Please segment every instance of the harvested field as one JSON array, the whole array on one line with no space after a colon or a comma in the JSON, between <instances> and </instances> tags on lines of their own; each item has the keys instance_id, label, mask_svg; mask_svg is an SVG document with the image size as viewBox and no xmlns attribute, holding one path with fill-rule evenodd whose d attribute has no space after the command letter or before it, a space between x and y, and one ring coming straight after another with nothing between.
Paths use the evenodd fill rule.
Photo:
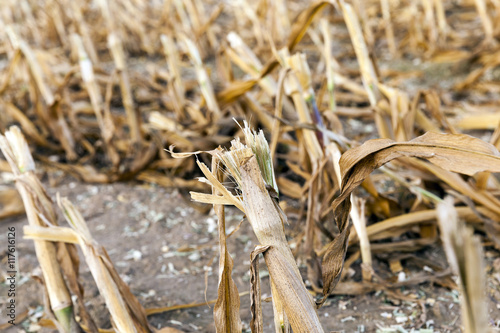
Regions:
<instances>
[{"instance_id":1,"label":"harvested field","mask_svg":"<svg viewBox=\"0 0 500 333\"><path fill-rule=\"evenodd\" d=\"M0 8L0 141L0 221L4 231L0 233L0 328L8 332L287 332L495 332L500 330L500 89L500 2L495 0L343 1L308 3L299 1L101 0L4 0Z\"/></svg>"}]
</instances>

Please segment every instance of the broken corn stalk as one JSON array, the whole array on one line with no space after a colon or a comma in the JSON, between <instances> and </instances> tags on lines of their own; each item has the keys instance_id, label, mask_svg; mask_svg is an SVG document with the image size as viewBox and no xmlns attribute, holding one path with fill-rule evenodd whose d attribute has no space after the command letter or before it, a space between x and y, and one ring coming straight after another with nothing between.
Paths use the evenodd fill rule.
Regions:
<instances>
[{"instance_id":1,"label":"broken corn stalk","mask_svg":"<svg viewBox=\"0 0 500 333\"><path fill-rule=\"evenodd\" d=\"M289 332L289 324L294 332L323 332L316 310L315 303L304 285L296 263L285 236L283 222L285 217L276 201L278 193L268 144L262 132L252 132L246 123L244 130L246 141L246 146L237 139L233 140L231 149L227 151L214 151L210 152L223 161L227 169L238 185L242 195L238 199L225 189L221 192L224 197L202 196L191 193L194 200L214 204L220 197L219 203L238 202L245 213L261 245L270 247L263 253L270 272L276 332ZM201 167L209 183L216 188L224 187L214 178L206 167ZM293 292L289 292L289 286L293 287Z\"/></svg>"},{"instance_id":2,"label":"broken corn stalk","mask_svg":"<svg viewBox=\"0 0 500 333\"><path fill-rule=\"evenodd\" d=\"M297 54L291 57L287 54L286 50L282 50L281 54L285 61L288 67L292 68L293 72L286 77L284 84L285 93L291 96L296 108L298 116L300 121L306 124L310 124L313 123L306 101L305 96L310 97L312 89L310 79L310 72L308 76L309 69L305 60L305 55L301 54ZM323 155L323 152L319 141L314 131L304 129L303 132L305 144L312 164L317 164Z\"/></svg>"},{"instance_id":3,"label":"broken corn stalk","mask_svg":"<svg viewBox=\"0 0 500 333\"><path fill-rule=\"evenodd\" d=\"M367 281L371 281L372 275L371 271L372 265L372 258L369 239L367 233L365 211L365 201L362 199L351 195L350 201L351 199L352 208L350 214L354 226L359 239L361 251L361 256L363 265L362 270L362 274L363 280Z\"/></svg>"},{"instance_id":4,"label":"broken corn stalk","mask_svg":"<svg viewBox=\"0 0 500 333\"><path fill-rule=\"evenodd\" d=\"M35 173L35 165L25 139L18 127L13 126L4 135L0 135L0 148L8 162L16 178L16 187L22 197L29 223L32 227L47 227L46 222L57 223L50 198L47 195ZM60 332L78 332L79 328L73 316L73 304L56 255L56 247L53 242L41 240L35 240L35 252L40 265L51 308L57 321L57 326Z\"/></svg>"},{"instance_id":5,"label":"broken corn stalk","mask_svg":"<svg viewBox=\"0 0 500 333\"><path fill-rule=\"evenodd\" d=\"M209 77L203 65L200 53L194 42L186 36L182 36L192 62L194 64L201 91L205 100L207 107L211 113L213 113L216 118L220 117L221 112L215 96L215 94Z\"/></svg>"},{"instance_id":6,"label":"broken corn stalk","mask_svg":"<svg viewBox=\"0 0 500 333\"><path fill-rule=\"evenodd\" d=\"M111 262L104 248L98 245L92 237L90 232L80 212L65 198L58 198L60 208L63 210L65 218L74 230L80 246L93 277L111 315L113 319L113 324L117 331L126 333L145 332L150 332L145 315L145 311L134 296L131 294L133 299L126 299L120 287L120 283L124 284L122 280L117 281L116 272L110 269ZM135 301L134 303L139 305L137 311L131 312L130 301ZM142 319L142 322L137 322L133 316Z\"/></svg>"},{"instance_id":7,"label":"broken corn stalk","mask_svg":"<svg viewBox=\"0 0 500 333\"><path fill-rule=\"evenodd\" d=\"M141 139L140 126L140 119L135 108L130 82L126 65L126 60L121 39L120 39L116 33L110 33L108 36L108 45L111 51L115 64L117 70L119 74L120 86L124 106L127 117L131 139L134 144L139 143Z\"/></svg>"},{"instance_id":8,"label":"broken corn stalk","mask_svg":"<svg viewBox=\"0 0 500 333\"><path fill-rule=\"evenodd\" d=\"M105 145L109 157L113 165L117 166L119 162L120 158L116 150L112 144L115 128L111 114L106 108L103 108L101 92L95 77L92 63L86 51L81 37L74 33L71 38L74 46L77 50L79 59L79 62L82 79L88 92L89 97L97 119L98 123Z\"/></svg>"},{"instance_id":9,"label":"broken corn stalk","mask_svg":"<svg viewBox=\"0 0 500 333\"><path fill-rule=\"evenodd\" d=\"M447 197L437 208L439 225L444 249L449 263L454 273L458 277L461 295L461 303L463 323L466 333L487 332L491 331L488 325L488 310L485 299L486 291L486 275L484 274L485 266L483 260L484 256L481 244L479 238L473 235L473 230L465 225L464 221L459 219L451 197Z\"/></svg>"},{"instance_id":10,"label":"broken corn stalk","mask_svg":"<svg viewBox=\"0 0 500 333\"><path fill-rule=\"evenodd\" d=\"M81 248L92 275L111 315L113 326L117 332L132 333L151 333L144 309L137 299L130 291L127 286L121 279L115 269L105 249L94 240L81 214L71 202L65 198L58 198L58 203L63 213L71 228L65 227L51 226L47 228L42 228L35 226L25 226L24 230L25 238L37 241L59 241L68 243L79 244Z\"/></svg>"}]
</instances>

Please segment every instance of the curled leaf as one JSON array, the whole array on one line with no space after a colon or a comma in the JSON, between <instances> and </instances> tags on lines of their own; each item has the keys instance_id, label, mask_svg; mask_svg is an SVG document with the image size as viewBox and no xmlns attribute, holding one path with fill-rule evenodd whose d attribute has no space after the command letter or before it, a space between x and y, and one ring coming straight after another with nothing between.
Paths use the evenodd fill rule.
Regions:
<instances>
[{"instance_id":1,"label":"curled leaf","mask_svg":"<svg viewBox=\"0 0 500 333\"><path fill-rule=\"evenodd\" d=\"M325 296L321 301L320 306L332 292L339 280L348 243L349 233L348 220L351 204L347 199L352 191L356 188L369 176L371 172L394 159L400 157L416 157L427 160L435 165L447 170L470 175L483 171L500 172L500 154L494 146L479 139L463 134L441 134L429 132L408 142L397 142L387 139L381 139L369 140L362 145L345 152L340 159L340 164L342 180L342 191L332 204L332 208L335 212L335 219L340 233L329 245L323 259L323 292Z\"/></svg>"}]
</instances>

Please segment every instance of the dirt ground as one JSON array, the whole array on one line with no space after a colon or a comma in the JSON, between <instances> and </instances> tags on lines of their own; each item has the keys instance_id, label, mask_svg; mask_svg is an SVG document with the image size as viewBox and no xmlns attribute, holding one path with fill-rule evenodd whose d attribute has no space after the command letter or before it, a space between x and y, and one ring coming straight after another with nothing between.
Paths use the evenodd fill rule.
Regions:
<instances>
[{"instance_id":1,"label":"dirt ground","mask_svg":"<svg viewBox=\"0 0 500 333\"><path fill-rule=\"evenodd\" d=\"M177 191L146 184L120 183L109 185L92 185L80 183L70 178L63 177L50 187L46 178L45 183L54 199L57 192L73 201L82 212L96 240L105 246L119 273L146 308L204 302L216 298L218 262L216 256L218 252L216 218L213 212L202 214L189 203L187 197ZM357 296L338 295L330 298L319 312L325 332L377 332L407 332L403 330L433 328L435 332L460 332L460 309L457 292L428 282L397 289L414 301L393 299L383 291ZM19 273L16 299L18 316L28 309L29 317L14 327L9 328L4 332L52 332L47 328L41 328L37 323L43 312L43 298L42 289L32 276L40 273L35 255L33 241L22 239L22 228L27 222L23 216L1 222L0 244L6 244L7 228L16 227ZM151 324L156 328L171 326L186 332L215 332L211 306L205 305L149 316ZM235 263L233 277L241 293L249 290L249 254L258 243L247 221L243 221L241 228L229 239L229 248ZM500 328L500 261L498 252L488 246L485 252L487 263L490 316L493 325ZM102 328L111 327L105 305L97 290L86 264L81 263L81 280L85 289L85 301L89 306L91 314ZM441 248L434 246L415 254L442 267L447 266ZM250 312L249 294L241 296L241 314L245 332L249 332ZM229 209L227 224L228 232L235 229L243 217L239 211ZM272 311L271 303L264 303L265 332L273 332ZM388 258L375 256L375 272L388 275ZM267 272L262 262L263 297L270 297ZM360 280L358 260L347 275L350 280ZM292 213L287 231L292 236L297 229L297 220ZM420 273L409 265L405 269L408 278ZM6 323L5 304L1 304L0 323ZM3 270L6 262L6 246L2 247L1 257ZM1 296L6 295L5 280L1 286ZM209 273L206 286L204 273Z\"/></svg>"}]
</instances>

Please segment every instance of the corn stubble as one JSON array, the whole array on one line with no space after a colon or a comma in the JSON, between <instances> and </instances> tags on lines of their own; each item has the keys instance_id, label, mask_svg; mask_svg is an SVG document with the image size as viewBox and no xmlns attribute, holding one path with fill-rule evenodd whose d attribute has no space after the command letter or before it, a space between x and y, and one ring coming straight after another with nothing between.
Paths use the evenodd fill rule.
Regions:
<instances>
[{"instance_id":1,"label":"corn stubble","mask_svg":"<svg viewBox=\"0 0 500 333\"><path fill-rule=\"evenodd\" d=\"M260 285L258 281L257 254L263 253L270 273L276 331L287 328L289 322L294 331L315 331L321 329L312 300L305 289L292 254L284 235L284 222L286 218L279 206L273 199L275 193L279 193L272 170L269 148L262 132L258 134L252 132L245 123L245 140L250 147L242 144L238 139L233 141L230 150L226 152L219 149L211 152L213 159L222 161L240 189L241 196L235 196L225 189L223 195L215 194L209 196L197 193L191 193L194 200L207 203L233 204L244 212L261 244L251 256L252 296L252 312L254 316L251 326L258 331L262 326L262 315L260 307ZM351 229L348 219L352 204L355 203L355 208L351 213L362 249L362 256L365 269L363 275L366 282L371 280L371 258L368 234L365 223L363 204L357 199L348 200L353 190L357 187L369 176L372 171L399 157L403 157L411 162L411 156L427 160L443 169L470 175L483 171L500 172L500 154L494 146L479 139L460 134L446 134L428 133L407 142L396 142L389 139L380 139L370 140L361 146L350 150L343 154L339 162L342 182L340 195L332 203L340 233L325 249L322 268L324 288L323 297L318 303L320 307L329 295L333 293L341 277ZM212 176L206 180L215 188L223 188L219 180ZM205 176L210 175L208 168L199 162ZM219 168L219 163L213 163L213 168ZM294 292L287 294L291 286Z\"/></svg>"},{"instance_id":2,"label":"corn stubble","mask_svg":"<svg viewBox=\"0 0 500 333\"><path fill-rule=\"evenodd\" d=\"M30 226L42 228L46 228L50 225L57 225L56 215L50 198L35 174L35 165L24 137L18 127L13 127L0 137L0 148L16 177L16 187L23 201ZM69 290L69 284L63 276L63 260L66 264L66 269L74 271L68 275L75 280L70 281L79 288L77 280L78 275L78 257L70 257L70 251L75 254L66 244L49 242L44 240L36 240L35 245L36 255L42 269L43 282L49 297L50 312L56 319L57 327L60 332L80 332L81 330L75 320L73 308L73 304ZM63 251L66 257L59 261L56 254L59 249Z\"/></svg>"},{"instance_id":3,"label":"corn stubble","mask_svg":"<svg viewBox=\"0 0 500 333\"><path fill-rule=\"evenodd\" d=\"M260 285L257 269L257 254L262 253L269 271L273 303L275 327L276 332L290 332L290 327L296 332L323 332L316 310L315 303L304 285L297 265L285 236L284 229L285 216L277 202L278 191L268 144L262 131L255 133L246 124L244 129L246 145L242 144L238 139L232 141L232 145L229 151L217 150L211 152L214 161L211 166L217 168L211 172L217 172L220 167L219 163L223 163L225 167L238 186L241 195L237 198L224 189L225 196L230 196L239 203L235 205L244 212L254 231L261 245L251 255L253 264L252 283L252 329L256 332L263 332ZM210 198L201 196L196 193L191 193L194 200L207 203L215 203L219 197L221 205L229 201L216 190ZM200 163L203 172L214 189L222 187L219 179L210 176L209 170ZM219 233L225 234L224 229L220 227L225 222L218 205L214 205L219 218ZM228 327L231 317L227 316L228 325L217 325L217 330L223 332L235 331ZM227 255L225 248L225 239L221 240L221 263ZM219 284L219 298L226 287L220 275ZM221 310L214 308L214 317L218 319ZM235 294L230 291L226 295ZM231 269L232 264L227 269Z\"/></svg>"},{"instance_id":4,"label":"corn stubble","mask_svg":"<svg viewBox=\"0 0 500 333\"><path fill-rule=\"evenodd\" d=\"M78 281L79 259L74 244L80 245L86 261L109 310L116 331L129 333L140 332L148 333L152 331L147 320L145 310L116 271L105 249L95 242L80 212L65 198L58 198L59 206L71 228L58 226L54 207L35 173L35 165L24 137L17 126L12 128L0 137L0 148L10 165L16 177L16 186L24 203L29 223L24 229L25 238L34 239L36 252L43 276L43 282L47 292L49 305L54 318L54 323L60 332L98 332L98 329L85 308L83 301L83 289ZM79 310L80 323L76 321L71 293L75 295Z\"/></svg>"},{"instance_id":5,"label":"corn stubble","mask_svg":"<svg viewBox=\"0 0 500 333\"><path fill-rule=\"evenodd\" d=\"M464 332L468 333L483 332L492 332L488 325L488 308L485 301L486 289L485 269L483 249L481 245L479 237L473 235L473 230L465 225L464 221L458 218L454 205L452 197L447 197L443 202L438 205L438 218L443 246L449 263L454 273L458 278L458 283L460 288L462 317L463 317Z\"/></svg>"}]
</instances>

